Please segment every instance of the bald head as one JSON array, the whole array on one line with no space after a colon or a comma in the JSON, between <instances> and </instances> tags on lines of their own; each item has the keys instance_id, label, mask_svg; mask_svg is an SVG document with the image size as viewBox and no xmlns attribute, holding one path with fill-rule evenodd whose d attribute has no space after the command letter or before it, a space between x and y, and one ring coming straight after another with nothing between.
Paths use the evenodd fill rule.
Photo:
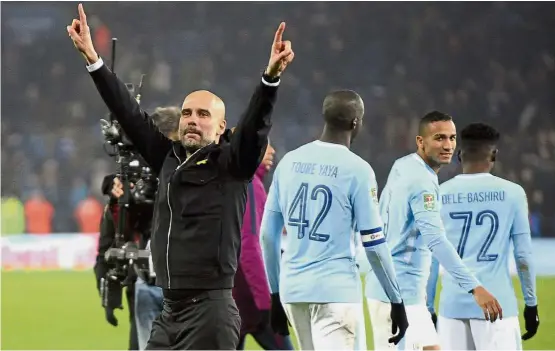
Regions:
<instances>
[{"instance_id":1,"label":"bald head","mask_svg":"<svg viewBox=\"0 0 555 351\"><path fill-rule=\"evenodd\" d=\"M351 90L340 90L329 93L324 99L322 112L326 123L336 128L343 130L352 130L353 126L353 121L362 119L364 114L364 104L362 99L359 94Z\"/></svg>"},{"instance_id":2,"label":"bald head","mask_svg":"<svg viewBox=\"0 0 555 351\"><path fill-rule=\"evenodd\" d=\"M193 152L213 142L218 142L219 138L223 133L226 125L225 116L225 105L221 98L209 91L205 90L200 90L190 93L184 100L182 105L179 129L180 140L187 151Z\"/></svg>"},{"instance_id":3,"label":"bald head","mask_svg":"<svg viewBox=\"0 0 555 351\"><path fill-rule=\"evenodd\" d=\"M212 115L225 120L225 105L221 98L211 92L207 90L199 90L193 92L186 96L183 102L182 107L182 111L188 109L190 110L195 108L199 109L203 109Z\"/></svg>"}]
</instances>

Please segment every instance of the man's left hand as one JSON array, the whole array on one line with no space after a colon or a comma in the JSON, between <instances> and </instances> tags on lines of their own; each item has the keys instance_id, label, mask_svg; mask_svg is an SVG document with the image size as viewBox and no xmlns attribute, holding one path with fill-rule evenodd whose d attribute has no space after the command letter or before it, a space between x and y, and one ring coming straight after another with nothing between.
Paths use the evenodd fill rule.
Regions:
<instances>
[{"instance_id":1,"label":"man's left hand","mask_svg":"<svg viewBox=\"0 0 555 351\"><path fill-rule=\"evenodd\" d=\"M294 57L294 53L292 50L291 42L282 40L283 33L285 29L285 24L286 23L282 22L276 31L271 51L269 63L265 73L272 78L279 77L288 65L292 62Z\"/></svg>"},{"instance_id":2,"label":"man's left hand","mask_svg":"<svg viewBox=\"0 0 555 351\"><path fill-rule=\"evenodd\" d=\"M267 171L269 171L273 165L274 164L273 159L274 161L275 151L271 145L269 144L268 144L262 163Z\"/></svg>"},{"instance_id":3,"label":"man's left hand","mask_svg":"<svg viewBox=\"0 0 555 351\"><path fill-rule=\"evenodd\" d=\"M522 340L527 340L533 337L537 332L540 323L537 306L525 306L523 315L524 315L526 333L522 336Z\"/></svg>"},{"instance_id":4,"label":"man's left hand","mask_svg":"<svg viewBox=\"0 0 555 351\"><path fill-rule=\"evenodd\" d=\"M391 311L390 315L392 323L392 332L393 336L387 341L396 345L402 340L409 326L408 319L406 313L405 307L403 302L399 303L391 303Z\"/></svg>"}]
</instances>

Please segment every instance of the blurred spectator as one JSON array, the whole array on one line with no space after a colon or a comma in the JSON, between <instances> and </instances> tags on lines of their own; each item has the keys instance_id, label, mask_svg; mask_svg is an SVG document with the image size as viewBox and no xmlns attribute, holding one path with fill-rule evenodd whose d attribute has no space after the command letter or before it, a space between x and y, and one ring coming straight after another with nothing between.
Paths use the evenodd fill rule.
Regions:
<instances>
[{"instance_id":1,"label":"blurred spectator","mask_svg":"<svg viewBox=\"0 0 555 351\"><path fill-rule=\"evenodd\" d=\"M8 195L2 198L1 213L1 223L2 235L16 234L20 234L24 233L25 229L25 217L24 208L22 203L19 198L12 195Z\"/></svg>"},{"instance_id":2,"label":"blurred spectator","mask_svg":"<svg viewBox=\"0 0 555 351\"><path fill-rule=\"evenodd\" d=\"M30 234L47 234L52 232L52 220L54 213L54 208L50 202L48 202L40 191L35 191L25 203L24 207L26 222L26 232Z\"/></svg>"},{"instance_id":3,"label":"blurred spectator","mask_svg":"<svg viewBox=\"0 0 555 351\"><path fill-rule=\"evenodd\" d=\"M101 219L103 212L103 207L102 203L92 196L88 196L79 202L76 208L75 213L75 218L78 224L80 233L98 233L99 231Z\"/></svg>"}]
</instances>

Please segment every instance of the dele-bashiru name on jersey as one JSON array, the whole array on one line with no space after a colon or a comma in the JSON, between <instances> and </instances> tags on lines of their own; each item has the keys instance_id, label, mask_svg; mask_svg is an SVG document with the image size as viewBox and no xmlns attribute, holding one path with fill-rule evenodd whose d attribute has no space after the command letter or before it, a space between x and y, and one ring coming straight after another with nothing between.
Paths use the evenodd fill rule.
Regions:
<instances>
[{"instance_id":1,"label":"dele-bashiru name on jersey","mask_svg":"<svg viewBox=\"0 0 555 351\"><path fill-rule=\"evenodd\" d=\"M441 195L443 205L449 204L472 203L495 202L503 202L505 199L505 191L482 191L478 192L460 193L446 194Z\"/></svg>"}]
</instances>

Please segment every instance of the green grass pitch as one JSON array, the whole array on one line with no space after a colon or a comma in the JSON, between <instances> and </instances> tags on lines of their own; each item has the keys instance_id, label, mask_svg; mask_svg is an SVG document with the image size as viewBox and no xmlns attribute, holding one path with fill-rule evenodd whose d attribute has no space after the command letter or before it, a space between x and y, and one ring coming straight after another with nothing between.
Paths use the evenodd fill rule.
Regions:
<instances>
[{"instance_id":1,"label":"green grass pitch","mask_svg":"<svg viewBox=\"0 0 555 351\"><path fill-rule=\"evenodd\" d=\"M127 310L116 311L116 315L121 324L117 327L113 327L106 322L95 285L93 272L1 272L1 348L15 350L43 350L47 349L68 350L97 350L101 349L120 350L127 350L128 331ZM555 278L538 278L539 311L541 323L539 332L534 338L524 343L525 350L542 350L555 349L555 299L552 294L555 289ZM248 350L260 350L258 346L250 337L246 345ZM368 345L372 346L372 339L368 317L366 323ZM515 281L515 287L520 297L521 309L522 301L518 281Z\"/></svg>"}]
</instances>

